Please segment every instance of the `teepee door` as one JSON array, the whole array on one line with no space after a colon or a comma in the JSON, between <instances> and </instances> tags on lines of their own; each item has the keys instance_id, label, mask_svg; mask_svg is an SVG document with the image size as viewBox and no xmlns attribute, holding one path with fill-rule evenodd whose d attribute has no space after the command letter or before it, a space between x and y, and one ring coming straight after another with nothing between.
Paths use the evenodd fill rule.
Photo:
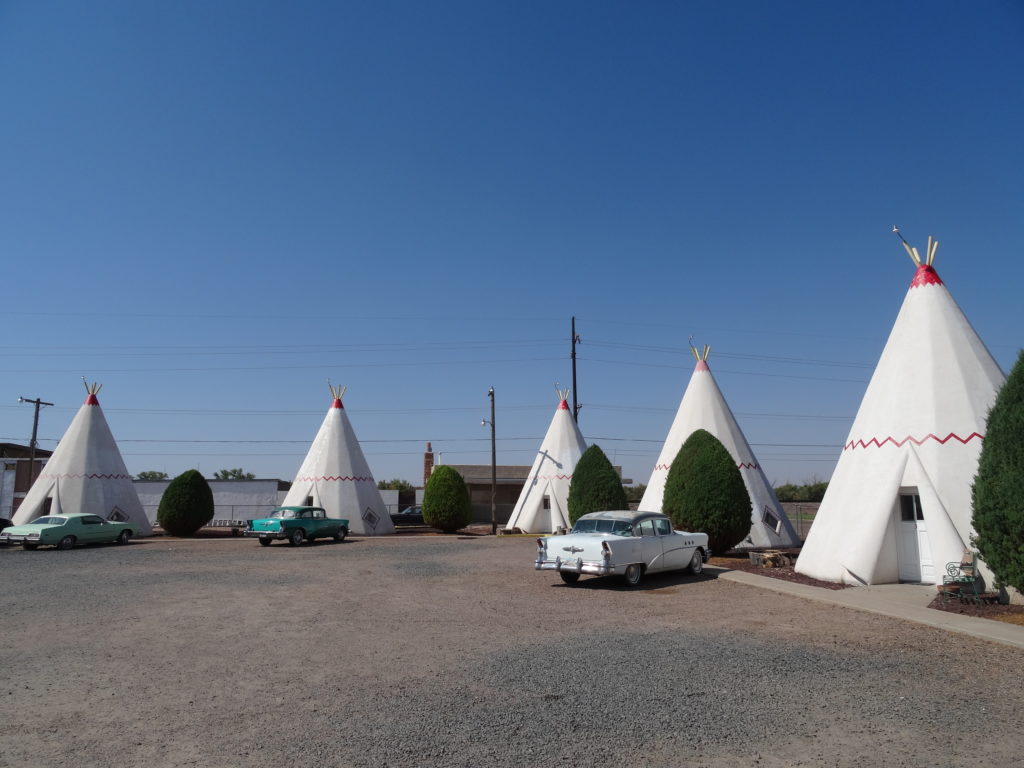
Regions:
<instances>
[{"instance_id":1,"label":"teepee door","mask_svg":"<svg viewBox=\"0 0 1024 768\"><path fill-rule=\"evenodd\" d=\"M899 578L901 582L930 583L934 581L934 572L925 520L921 508L920 496L913 493L906 493L899 496L898 553Z\"/></svg>"}]
</instances>

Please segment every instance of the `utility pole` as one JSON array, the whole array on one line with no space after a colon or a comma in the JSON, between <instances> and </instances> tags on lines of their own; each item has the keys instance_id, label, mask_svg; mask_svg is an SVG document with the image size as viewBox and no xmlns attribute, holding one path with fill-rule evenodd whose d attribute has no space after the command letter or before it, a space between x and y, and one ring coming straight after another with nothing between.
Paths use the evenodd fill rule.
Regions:
<instances>
[{"instance_id":1,"label":"utility pole","mask_svg":"<svg viewBox=\"0 0 1024 768\"><path fill-rule=\"evenodd\" d=\"M575 316L571 317L571 353L572 375L573 417L578 424L578 414L580 407L577 402L577 385L576 362L576 344L580 342L580 338L575 329Z\"/></svg>"},{"instance_id":2,"label":"utility pole","mask_svg":"<svg viewBox=\"0 0 1024 768\"><path fill-rule=\"evenodd\" d=\"M491 513L492 535L496 535L497 530L496 513L496 444L495 421L495 395L494 388L490 387L488 393L490 400L490 416L491 438Z\"/></svg>"},{"instance_id":3,"label":"utility pole","mask_svg":"<svg viewBox=\"0 0 1024 768\"><path fill-rule=\"evenodd\" d=\"M34 416L32 434L30 442L29 488L34 481L35 460L37 440L37 431L41 406L53 406L53 403L45 402L38 398L34 399L19 397L18 403L30 403L34 404Z\"/></svg>"}]
</instances>

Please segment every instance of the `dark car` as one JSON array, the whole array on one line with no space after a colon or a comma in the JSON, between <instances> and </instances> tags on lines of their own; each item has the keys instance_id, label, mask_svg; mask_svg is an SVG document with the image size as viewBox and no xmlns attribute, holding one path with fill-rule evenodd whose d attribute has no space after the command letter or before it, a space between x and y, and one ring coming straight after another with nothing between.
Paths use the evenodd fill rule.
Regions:
<instances>
[{"instance_id":1,"label":"dark car","mask_svg":"<svg viewBox=\"0 0 1024 768\"><path fill-rule=\"evenodd\" d=\"M0 532L6 528L13 526L12 520L5 518L0 517Z\"/></svg>"},{"instance_id":2,"label":"dark car","mask_svg":"<svg viewBox=\"0 0 1024 768\"><path fill-rule=\"evenodd\" d=\"M390 517L394 525L424 525L421 505L414 505L395 513L391 513Z\"/></svg>"}]
</instances>

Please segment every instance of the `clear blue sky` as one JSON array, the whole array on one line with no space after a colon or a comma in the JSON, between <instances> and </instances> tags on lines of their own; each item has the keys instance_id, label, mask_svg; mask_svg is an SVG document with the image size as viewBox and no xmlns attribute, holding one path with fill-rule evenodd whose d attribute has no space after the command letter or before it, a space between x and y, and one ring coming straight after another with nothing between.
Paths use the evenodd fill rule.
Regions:
<instances>
[{"instance_id":1,"label":"clear blue sky","mask_svg":"<svg viewBox=\"0 0 1024 768\"><path fill-rule=\"evenodd\" d=\"M346 407L376 477L419 480L427 439L448 463L489 463L488 386L496 389L499 463L530 463L553 413L555 384L569 385L569 321L578 317L580 428L636 481L645 483L694 365L686 341L712 345L711 368L772 481L827 479L914 271L890 227L894 225L921 248L931 233L941 241L936 268L1001 365L1008 370L1024 340L1024 4L1008 0L913 2L193 2L0 0L0 241L4 338L0 363L0 441L28 442L33 412L18 396L54 401L41 415L41 446L53 448L84 398L81 376L104 383L100 400L131 471L245 468L265 477L292 479L330 401L326 380L347 386Z\"/></svg>"}]
</instances>

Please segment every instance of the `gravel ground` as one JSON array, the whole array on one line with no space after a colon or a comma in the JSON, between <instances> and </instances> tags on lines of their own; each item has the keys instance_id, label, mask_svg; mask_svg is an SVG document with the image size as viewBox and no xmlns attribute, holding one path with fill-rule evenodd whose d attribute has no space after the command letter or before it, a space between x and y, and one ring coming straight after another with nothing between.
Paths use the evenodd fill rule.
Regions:
<instances>
[{"instance_id":1,"label":"gravel ground","mask_svg":"<svg viewBox=\"0 0 1024 768\"><path fill-rule=\"evenodd\" d=\"M1020 651L927 627L704 577L674 575L651 579L634 591L613 580L586 579L568 588L553 574L532 571L535 543L527 538L410 536L263 548L245 539L151 540L65 552L0 550L5 609L0 629L1 766L563 766L567 765L722 766L901 766L1020 765L1024 744L1018 712L1024 711Z\"/></svg>"}]
</instances>

